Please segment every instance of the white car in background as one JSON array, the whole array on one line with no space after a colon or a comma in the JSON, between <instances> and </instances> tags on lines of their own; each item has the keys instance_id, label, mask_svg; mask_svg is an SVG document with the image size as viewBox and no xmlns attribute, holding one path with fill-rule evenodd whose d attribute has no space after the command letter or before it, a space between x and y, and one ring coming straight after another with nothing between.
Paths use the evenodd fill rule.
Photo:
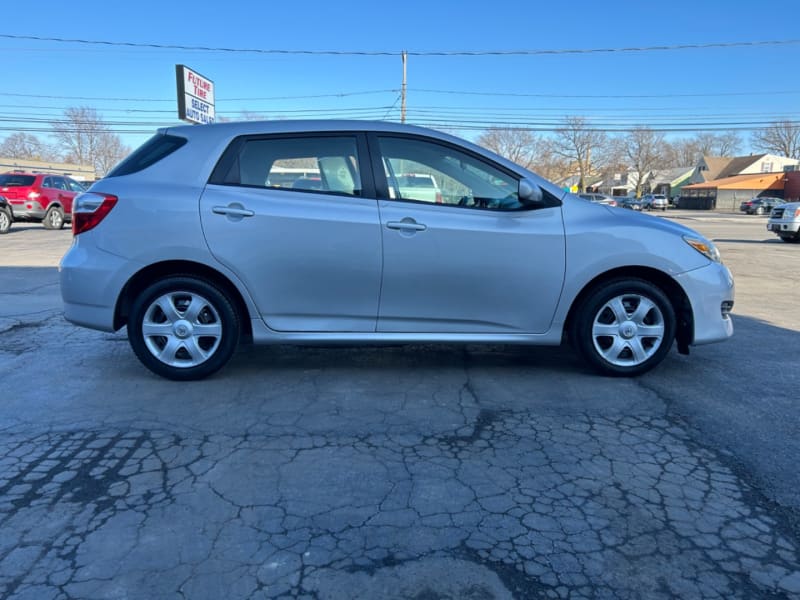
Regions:
<instances>
[{"instance_id":1,"label":"white car in background","mask_svg":"<svg viewBox=\"0 0 800 600\"><path fill-rule=\"evenodd\" d=\"M642 197L642 208L648 210L659 210L666 211L669 204L669 200L665 195L655 194L647 194Z\"/></svg>"},{"instance_id":2,"label":"white car in background","mask_svg":"<svg viewBox=\"0 0 800 600\"><path fill-rule=\"evenodd\" d=\"M791 202L782 204L773 208L771 212L767 225L767 229L779 236L782 241L792 243L800 243L800 202Z\"/></svg>"}]
</instances>

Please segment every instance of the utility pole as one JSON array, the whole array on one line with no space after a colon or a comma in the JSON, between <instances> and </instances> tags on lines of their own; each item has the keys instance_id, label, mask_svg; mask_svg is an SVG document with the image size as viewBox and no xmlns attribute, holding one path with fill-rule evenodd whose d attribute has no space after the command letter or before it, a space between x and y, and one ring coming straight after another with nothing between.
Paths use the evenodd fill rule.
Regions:
<instances>
[{"instance_id":1,"label":"utility pole","mask_svg":"<svg viewBox=\"0 0 800 600\"><path fill-rule=\"evenodd\" d=\"M403 72L401 92L401 123L405 123L406 117L406 97L407 75L407 52L404 50L401 55L402 59Z\"/></svg>"}]
</instances>

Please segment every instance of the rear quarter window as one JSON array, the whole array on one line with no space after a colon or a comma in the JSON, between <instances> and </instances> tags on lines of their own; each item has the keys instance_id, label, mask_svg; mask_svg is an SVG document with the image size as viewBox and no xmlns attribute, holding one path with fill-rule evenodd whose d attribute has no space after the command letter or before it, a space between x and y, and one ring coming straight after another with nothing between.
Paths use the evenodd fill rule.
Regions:
<instances>
[{"instance_id":1,"label":"rear quarter window","mask_svg":"<svg viewBox=\"0 0 800 600\"><path fill-rule=\"evenodd\" d=\"M161 134L157 134L151 138L109 172L105 177L114 177L132 174L141 171L150 166L158 162L184 145L188 141L184 138L177 136Z\"/></svg>"}]
</instances>

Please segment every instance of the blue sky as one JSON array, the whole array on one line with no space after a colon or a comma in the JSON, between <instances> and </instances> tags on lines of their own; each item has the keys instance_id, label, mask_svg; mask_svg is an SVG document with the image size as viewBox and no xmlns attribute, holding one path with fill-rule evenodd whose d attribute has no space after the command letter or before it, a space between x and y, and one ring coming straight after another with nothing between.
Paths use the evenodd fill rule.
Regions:
<instances>
[{"instance_id":1,"label":"blue sky","mask_svg":"<svg viewBox=\"0 0 800 600\"><path fill-rule=\"evenodd\" d=\"M612 48L800 39L800 4L781 0L764 5L724 2L546 2L439 2L410 0L401 3L355 2L157 2L146 0L135 3L63 2L12 3L4 6L0 34L177 45L292 50L385 51L485 51ZM546 129L568 115L584 116L592 123L610 128L636 125L710 127L709 123L748 123L800 117L800 44L641 52L516 56L410 56L408 66L408 122L444 127L473 140L486 125L523 124ZM336 56L280 55L148 49L0 38L0 59L4 82L0 90L0 139L16 130L48 129L46 123L71 105L95 107L129 145L137 146L157 127L176 123L175 63L183 63L215 81L218 114L236 119L243 110L270 118L315 117L399 118L399 94L402 72L400 56Z\"/></svg>"}]
</instances>

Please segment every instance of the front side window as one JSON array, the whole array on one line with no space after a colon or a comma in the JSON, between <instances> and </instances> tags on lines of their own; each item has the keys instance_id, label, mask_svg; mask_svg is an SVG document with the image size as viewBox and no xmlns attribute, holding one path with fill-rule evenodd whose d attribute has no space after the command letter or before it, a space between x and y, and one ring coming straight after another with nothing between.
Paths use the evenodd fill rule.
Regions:
<instances>
[{"instance_id":1,"label":"front side window","mask_svg":"<svg viewBox=\"0 0 800 600\"><path fill-rule=\"evenodd\" d=\"M362 196L362 189L356 139L352 137L299 137L287 138L252 139L244 142L224 179L224 183L284 190L354 196Z\"/></svg>"},{"instance_id":2,"label":"front side window","mask_svg":"<svg viewBox=\"0 0 800 600\"><path fill-rule=\"evenodd\" d=\"M388 189L388 198L495 210L516 210L524 208L518 197L518 179L486 162L449 146L423 140L383 136L378 138Z\"/></svg>"}]
</instances>

